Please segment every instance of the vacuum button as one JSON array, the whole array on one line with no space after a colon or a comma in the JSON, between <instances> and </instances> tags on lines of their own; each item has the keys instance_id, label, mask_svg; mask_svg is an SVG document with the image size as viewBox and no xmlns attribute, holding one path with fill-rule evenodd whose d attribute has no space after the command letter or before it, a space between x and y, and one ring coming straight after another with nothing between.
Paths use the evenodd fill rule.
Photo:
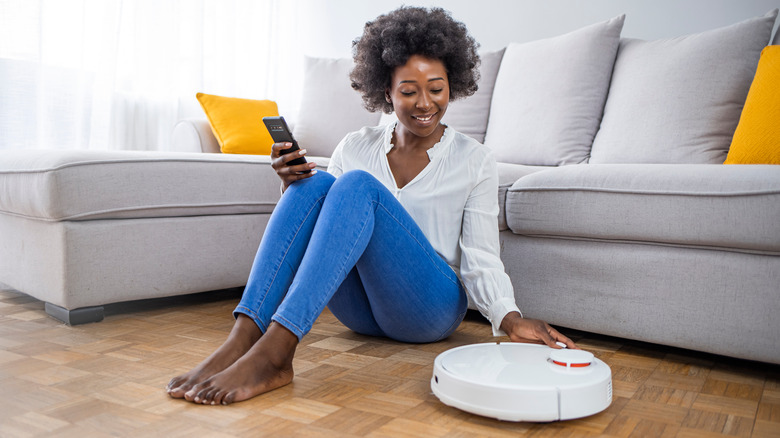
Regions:
<instances>
[{"instance_id":1,"label":"vacuum button","mask_svg":"<svg viewBox=\"0 0 780 438\"><path fill-rule=\"evenodd\" d=\"M550 353L550 359L554 364L565 367L586 367L590 365L594 359L594 355L589 352L581 350L563 349L555 350Z\"/></svg>"}]
</instances>

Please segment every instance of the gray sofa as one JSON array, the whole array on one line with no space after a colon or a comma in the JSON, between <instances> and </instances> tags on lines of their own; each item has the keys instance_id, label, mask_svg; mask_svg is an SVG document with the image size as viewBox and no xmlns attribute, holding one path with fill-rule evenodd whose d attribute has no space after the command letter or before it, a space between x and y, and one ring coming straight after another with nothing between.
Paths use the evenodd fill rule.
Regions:
<instances>
[{"instance_id":1,"label":"gray sofa","mask_svg":"<svg viewBox=\"0 0 780 438\"><path fill-rule=\"evenodd\" d=\"M554 38L509 46L498 52L484 53L480 91L469 99L452 103L446 122L492 147L499 165L499 226L503 260L514 285L517 302L526 315L565 327L760 361L780 362L780 224L780 165L723 165L762 49L769 41L776 13L688 37L658 41L640 41L620 37L623 16ZM0 282L45 301L49 313L71 324L99 320L105 304L243 286L269 215L279 197L279 181L265 156L222 154L206 119L183 120L174 128L174 152L86 151L16 151L0 155ZM309 58L306 64L305 99L293 120L295 136L324 170L333 147L346 132L370 124L387 123L393 116L366 113L346 79L351 61Z\"/></svg>"}]
</instances>

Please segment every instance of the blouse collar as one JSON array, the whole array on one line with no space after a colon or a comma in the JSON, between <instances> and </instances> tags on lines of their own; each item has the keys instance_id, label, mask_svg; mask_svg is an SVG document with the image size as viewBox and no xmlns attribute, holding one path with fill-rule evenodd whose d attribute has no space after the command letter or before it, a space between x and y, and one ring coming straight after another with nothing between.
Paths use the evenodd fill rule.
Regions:
<instances>
[{"instance_id":1,"label":"blouse collar","mask_svg":"<svg viewBox=\"0 0 780 438\"><path fill-rule=\"evenodd\" d=\"M439 154L452 142L454 131L449 126L445 125L445 130L439 141L426 151L431 161ZM385 154L389 153L392 148L393 148L392 139L393 134L398 123L398 121L394 121L388 124L385 131L383 145Z\"/></svg>"}]
</instances>

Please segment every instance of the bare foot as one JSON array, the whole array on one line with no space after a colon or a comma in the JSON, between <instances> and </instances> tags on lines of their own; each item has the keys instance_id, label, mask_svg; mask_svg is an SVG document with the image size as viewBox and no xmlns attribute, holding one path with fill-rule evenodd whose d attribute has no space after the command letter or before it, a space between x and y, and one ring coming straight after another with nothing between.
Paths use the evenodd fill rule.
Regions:
<instances>
[{"instance_id":1,"label":"bare foot","mask_svg":"<svg viewBox=\"0 0 780 438\"><path fill-rule=\"evenodd\" d=\"M289 384L293 378L292 360L298 340L294 334L279 324L273 323L268 330L248 352L223 371L214 375L195 386L184 394L185 399L195 403L211 405L226 404L242 401Z\"/></svg>"},{"instance_id":2,"label":"bare foot","mask_svg":"<svg viewBox=\"0 0 780 438\"><path fill-rule=\"evenodd\" d=\"M182 375L174 377L169 383L166 388L169 395L174 398L184 398L184 394L198 384L229 367L245 354L257 341L262 333L252 319L240 313L227 339L218 349L192 370Z\"/></svg>"}]
</instances>

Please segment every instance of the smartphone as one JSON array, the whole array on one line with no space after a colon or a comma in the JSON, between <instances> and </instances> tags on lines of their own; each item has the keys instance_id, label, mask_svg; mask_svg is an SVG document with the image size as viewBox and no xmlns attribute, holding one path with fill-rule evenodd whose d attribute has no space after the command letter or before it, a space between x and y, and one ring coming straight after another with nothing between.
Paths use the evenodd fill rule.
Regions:
<instances>
[{"instance_id":1,"label":"smartphone","mask_svg":"<svg viewBox=\"0 0 780 438\"><path fill-rule=\"evenodd\" d=\"M300 150L297 142L293 137L283 117L281 116L274 116L272 117L263 117L263 121L272 138L275 143L287 142L292 143L292 147L279 152L283 155ZM287 166L304 164L308 161L303 157L299 157L288 162ZM308 169L301 173L309 173L312 171Z\"/></svg>"}]
</instances>

